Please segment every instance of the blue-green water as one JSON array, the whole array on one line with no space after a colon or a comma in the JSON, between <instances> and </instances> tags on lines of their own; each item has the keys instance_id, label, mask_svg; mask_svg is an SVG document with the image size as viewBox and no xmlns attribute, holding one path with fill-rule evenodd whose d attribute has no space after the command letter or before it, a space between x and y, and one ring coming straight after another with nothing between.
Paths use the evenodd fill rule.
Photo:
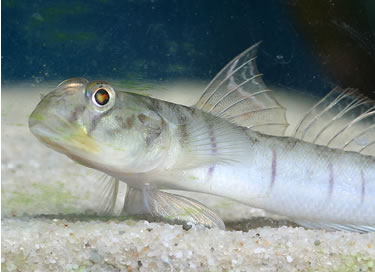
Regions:
<instances>
[{"instance_id":1,"label":"blue-green water","mask_svg":"<svg viewBox=\"0 0 375 272\"><path fill-rule=\"evenodd\" d=\"M243 1L216 0L198 1L182 0L178 1L142 0L120 1L108 0L82 1L43 1L3 0L2 5L2 84L12 80L32 80L36 82L80 76L90 78L115 78L129 80L209 79L217 73L223 65L243 50L258 41L263 40L258 59L259 69L265 76L266 83L288 87L325 92L335 85L355 87L371 91L375 79L372 75L375 68L375 60L373 47L375 23L372 15L375 5L368 1L333 0L329 1L293 0Z\"/></svg>"}]
</instances>

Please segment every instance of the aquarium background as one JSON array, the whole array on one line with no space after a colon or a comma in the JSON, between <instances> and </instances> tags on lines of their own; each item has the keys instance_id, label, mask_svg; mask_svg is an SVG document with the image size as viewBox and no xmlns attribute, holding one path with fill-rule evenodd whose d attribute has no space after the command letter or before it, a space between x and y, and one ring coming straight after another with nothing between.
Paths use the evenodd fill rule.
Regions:
<instances>
[{"instance_id":1,"label":"aquarium background","mask_svg":"<svg viewBox=\"0 0 375 272\"><path fill-rule=\"evenodd\" d=\"M23 80L31 80L37 83L80 76L95 79L150 80L198 79L209 80L230 60L255 42L262 41L258 61L260 71L265 74L265 81L269 84L315 92L324 92L336 85L359 88L371 94L375 81L373 74L375 67L374 47L375 3L370 0L355 1L347 0L316 1L310 0L237 1L221 0L192 1L188 0L171 1L151 0L147 1L139 0L122 1L106 0L80 1L44 1L4 0L2 4L2 83Z\"/></svg>"},{"instance_id":2,"label":"aquarium background","mask_svg":"<svg viewBox=\"0 0 375 272\"><path fill-rule=\"evenodd\" d=\"M98 0L82 1L2 0L1 108L1 264L2 271L263 271L373 271L375 262L375 238L375 233L362 235L348 232L331 232L290 227L284 218L224 198L189 192L177 192L203 203L214 210L225 221L228 231L198 228L187 230L179 226L120 217L126 192L126 183L120 184L119 195L113 216L99 216L100 211L108 204L103 194L108 187L102 178L102 173L79 164L43 145L29 131L28 118L41 98L57 86L58 82L71 77L85 77L90 80L108 80L114 86L182 104L194 105L208 81L229 61L245 49L261 40L257 62L266 82L279 102L285 107L289 126L286 135L292 135L295 126L316 101L334 86L355 87L371 96L374 89L374 40L375 15L374 0L251 0L231 1L227 0L131 1Z\"/></svg>"}]
</instances>

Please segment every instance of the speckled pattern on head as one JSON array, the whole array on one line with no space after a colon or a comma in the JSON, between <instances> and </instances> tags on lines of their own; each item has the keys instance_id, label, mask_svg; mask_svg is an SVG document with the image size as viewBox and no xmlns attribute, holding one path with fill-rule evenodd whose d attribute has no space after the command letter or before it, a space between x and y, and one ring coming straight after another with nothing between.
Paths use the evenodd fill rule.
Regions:
<instances>
[{"instance_id":1,"label":"speckled pattern on head","mask_svg":"<svg viewBox=\"0 0 375 272\"><path fill-rule=\"evenodd\" d=\"M353 97L355 90L334 90L306 113L296 129L294 138L283 136L288 123L286 119L285 110L272 95L272 91L266 87L255 65L257 44L243 52L226 65L218 75L210 82L195 106L188 107L132 93L120 91L105 81L88 81L82 78L76 78L64 81L40 102L30 117L29 124L32 133L48 146L66 155L80 164L96 169L110 176L108 190L103 198L107 199L106 211L112 212L116 199L120 180L128 185L123 214L145 214L162 218L169 223L171 218L185 224L191 222L211 227L224 228L224 223L213 211L192 199L161 190L172 189L201 192L225 197L284 216L304 226L365 232L375 231L375 167L373 126L374 102L362 97ZM357 117L335 130L326 143L315 142L326 129L351 110L357 113ZM326 122L320 116L328 112L335 117ZM357 110L357 105L366 106L361 110Z\"/></svg>"},{"instance_id":2,"label":"speckled pattern on head","mask_svg":"<svg viewBox=\"0 0 375 272\"><path fill-rule=\"evenodd\" d=\"M63 81L55 90L43 98L31 115L29 121L30 130L44 143L62 153L87 166L111 173L128 172L140 172L144 171L142 160L146 159L147 168L158 163L158 159L164 155L165 151L160 150L166 146L159 147L159 144L168 143L168 135L162 141L157 141L163 132L167 133L167 123L151 109L159 107L157 102L135 94L115 91L111 85L102 81L89 82L81 77ZM102 105L95 102L95 94L98 90L105 91L109 94L108 104ZM147 154L153 155L147 158Z\"/></svg>"}]
</instances>

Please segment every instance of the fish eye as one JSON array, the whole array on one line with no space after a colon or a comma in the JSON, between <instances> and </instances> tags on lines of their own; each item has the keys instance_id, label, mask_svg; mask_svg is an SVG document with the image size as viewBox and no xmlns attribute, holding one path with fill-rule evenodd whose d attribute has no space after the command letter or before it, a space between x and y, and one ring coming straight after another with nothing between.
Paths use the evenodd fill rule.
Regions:
<instances>
[{"instance_id":1,"label":"fish eye","mask_svg":"<svg viewBox=\"0 0 375 272\"><path fill-rule=\"evenodd\" d=\"M93 106L92 110L103 112L109 110L115 103L116 93L112 86L107 83L103 81L95 81L88 83L85 90L85 96L87 100L88 103L92 106Z\"/></svg>"},{"instance_id":2,"label":"fish eye","mask_svg":"<svg viewBox=\"0 0 375 272\"><path fill-rule=\"evenodd\" d=\"M110 95L108 91L104 88L99 88L101 89L96 90L93 96L93 101L97 106L101 107L107 104L110 100Z\"/></svg>"}]
</instances>

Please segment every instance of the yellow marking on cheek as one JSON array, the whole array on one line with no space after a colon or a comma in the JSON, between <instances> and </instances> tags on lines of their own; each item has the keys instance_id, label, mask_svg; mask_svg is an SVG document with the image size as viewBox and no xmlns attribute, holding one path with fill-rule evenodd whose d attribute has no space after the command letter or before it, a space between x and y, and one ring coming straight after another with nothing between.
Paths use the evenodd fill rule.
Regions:
<instances>
[{"instance_id":1,"label":"yellow marking on cheek","mask_svg":"<svg viewBox=\"0 0 375 272\"><path fill-rule=\"evenodd\" d=\"M31 115L30 118L36 120L41 121L45 120L45 117L44 116L40 114L35 113Z\"/></svg>"},{"instance_id":2,"label":"yellow marking on cheek","mask_svg":"<svg viewBox=\"0 0 375 272\"><path fill-rule=\"evenodd\" d=\"M94 139L87 135L86 129L82 127L80 127L77 131L65 137L64 138L69 141L70 141L79 148L86 152L95 153L100 151L100 147L96 141Z\"/></svg>"},{"instance_id":3,"label":"yellow marking on cheek","mask_svg":"<svg viewBox=\"0 0 375 272\"><path fill-rule=\"evenodd\" d=\"M192 175L187 177L191 180L198 180L199 178L195 176Z\"/></svg>"},{"instance_id":4,"label":"yellow marking on cheek","mask_svg":"<svg viewBox=\"0 0 375 272\"><path fill-rule=\"evenodd\" d=\"M81 126L80 128L83 132L83 133L87 135L87 133L88 135L87 130L85 126Z\"/></svg>"},{"instance_id":5,"label":"yellow marking on cheek","mask_svg":"<svg viewBox=\"0 0 375 272\"><path fill-rule=\"evenodd\" d=\"M126 149L121 147L113 146L112 147L113 149L117 151L124 152L126 152Z\"/></svg>"}]
</instances>

